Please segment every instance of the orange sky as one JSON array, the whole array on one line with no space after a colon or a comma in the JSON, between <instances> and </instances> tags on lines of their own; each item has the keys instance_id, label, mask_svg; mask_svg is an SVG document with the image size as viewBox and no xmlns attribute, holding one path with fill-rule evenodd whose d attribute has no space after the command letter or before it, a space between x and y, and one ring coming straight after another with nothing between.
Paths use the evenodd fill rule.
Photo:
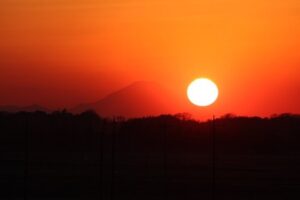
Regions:
<instances>
[{"instance_id":1,"label":"orange sky","mask_svg":"<svg viewBox=\"0 0 300 200\"><path fill-rule=\"evenodd\" d=\"M55 0L48 1L32 0L0 0L0 105L7 104L27 105L32 104L39 104L52 108L71 107L83 102L93 102L116 90L139 80L154 81L174 91L180 96L185 96L187 86L191 80L199 76L209 77L219 85L220 97L216 104L205 110L221 115L229 112L244 115L269 115L273 113L287 112L300 113L300 0L251 0L247 1L233 0L186 0L182 1L170 0ZM197 113L200 108L195 108Z\"/></svg>"}]
</instances>

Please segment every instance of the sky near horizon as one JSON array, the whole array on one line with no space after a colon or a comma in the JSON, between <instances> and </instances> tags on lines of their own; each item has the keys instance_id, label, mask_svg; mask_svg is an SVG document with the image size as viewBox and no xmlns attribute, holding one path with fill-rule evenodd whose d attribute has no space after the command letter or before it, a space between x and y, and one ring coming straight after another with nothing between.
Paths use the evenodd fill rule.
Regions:
<instances>
[{"instance_id":1,"label":"sky near horizon","mask_svg":"<svg viewBox=\"0 0 300 200\"><path fill-rule=\"evenodd\" d=\"M294 0L227 0L181 0L112 0L108 1L100 0L0 0L0 105L19 105L40 104L50 108L71 107L84 102L93 102L116 90L141 80L156 82L173 91L180 97L185 97L188 83L201 75L216 81L220 91L220 96L217 102L208 109L219 114L232 113L244 115L267 115L284 112L300 113L300 0Z\"/></svg>"}]
</instances>

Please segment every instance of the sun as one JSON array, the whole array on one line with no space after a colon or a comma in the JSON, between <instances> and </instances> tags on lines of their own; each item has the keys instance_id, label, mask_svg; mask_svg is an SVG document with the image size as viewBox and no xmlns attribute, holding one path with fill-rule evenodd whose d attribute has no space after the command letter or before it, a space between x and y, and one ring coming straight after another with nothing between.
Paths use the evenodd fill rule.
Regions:
<instances>
[{"instance_id":1,"label":"sun","mask_svg":"<svg viewBox=\"0 0 300 200\"><path fill-rule=\"evenodd\" d=\"M217 100L219 91L217 86L214 82L209 79L205 78L200 78L196 79L190 83L187 89L187 95L189 100L194 104L201 107L208 106L212 104Z\"/></svg>"}]
</instances>

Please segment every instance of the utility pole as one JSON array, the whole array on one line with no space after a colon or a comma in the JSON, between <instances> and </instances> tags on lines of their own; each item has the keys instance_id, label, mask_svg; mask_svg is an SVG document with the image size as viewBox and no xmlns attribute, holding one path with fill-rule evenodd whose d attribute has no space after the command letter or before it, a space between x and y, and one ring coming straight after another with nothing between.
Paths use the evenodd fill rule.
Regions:
<instances>
[{"instance_id":1,"label":"utility pole","mask_svg":"<svg viewBox=\"0 0 300 200\"><path fill-rule=\"evenodd\" d=\"M168 176L167 169L168 171L167 165L168 153L168 137L167 133L166 122L164 122L163 127L163 165L164 181L164 199L167 200L168 198Z\"/></svg>"},{"instance_id":2,"label":"utility pole","mask_svg":"<svg viewBox=\"0 0 300 200\"><path fill-rule=\"evenodd\" d=\"M99 163L100 167L99 172L99 177L100 189L99 194L100 200L104 199L103 198L103 163L104 165L103 160L104 160L103 157L103 141L105 130L105 122L104 120L101 124L101 128L102 130L98 133L100 134L99 137L99 154L100 152Z\"/></svg>"},{"instance_id":3,"label":"utility pole","mask_svg":"<svg viewBox=\"0 0 300 200\"><path fill-rule=\"evenodd\" d=\"M29 126L29 116L26 116L25 119L25 128L24 151L24 200L29 200L29 143L30 139Z\"/></svg>"},{"instance_id":4,"label":"utility pole","mask_svg":"<svg viewBox=\"0 0 300 200\"><path fill-rule=\"evenodd\" d=\"M115 186L115 159L116 143L117 127L117 123L114 119L112 125L113 126L112 129L112 134L111 149L112 147L111 152L111 163L112 161L111 166L111 200L114 200L114 194L115 190L114 192Z\"/></svg>"},{"instance_id":5,"label":"utility pole","mask_svg":"<svg viewBox=\"0 0 300 200\"><path fill-rule=\"evenodd\" d=\"M216 184L216 138L215 121L215 116L213 116L212 125L212 200L215 200Z\"/></svg>"}]
</instances>

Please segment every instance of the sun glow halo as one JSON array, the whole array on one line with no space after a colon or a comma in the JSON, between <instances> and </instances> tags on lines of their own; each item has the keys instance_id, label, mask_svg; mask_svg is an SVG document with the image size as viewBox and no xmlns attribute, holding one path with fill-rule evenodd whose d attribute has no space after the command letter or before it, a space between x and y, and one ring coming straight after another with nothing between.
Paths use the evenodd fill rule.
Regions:
<instances>
[{"instance_id":1,"label":"sun glow halo","mask_svg":"<svg viewBox=\"0 0 300 200\"><path fill-rule=\"evenodd\" d=\"M187 94L188 98L194 105L201 106L201 107L208 106L214 103L218 97L218 88L214 82L209 79L205 78L200 78L196 79L190 83L187 89Z\"/></svg>"}]
</instances>

